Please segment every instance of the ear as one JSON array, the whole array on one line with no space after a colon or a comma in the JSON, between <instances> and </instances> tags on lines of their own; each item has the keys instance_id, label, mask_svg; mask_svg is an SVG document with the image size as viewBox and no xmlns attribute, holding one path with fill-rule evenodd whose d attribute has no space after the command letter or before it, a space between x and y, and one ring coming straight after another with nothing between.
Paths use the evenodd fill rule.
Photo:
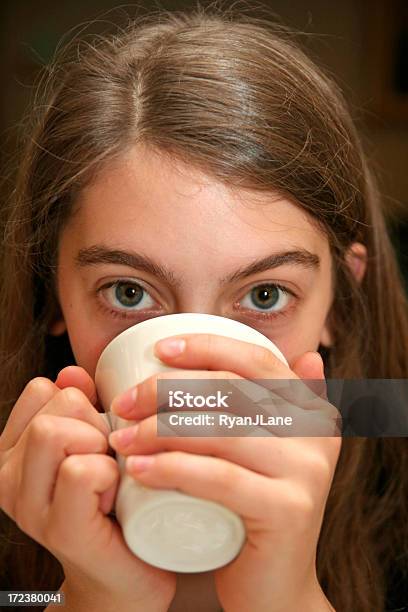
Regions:
<instances>
[{"instance_id":1,"label":"ear","mask_svg":"<svg viewBox=\"0 0 408 612\"><path fill-rule=\"evenodd\" d=\"M320 344L325 347L329 347L332 346L332 338L331 333L329 328L328 317L324 326L321 332L319 343Z\"/></svg>"},{"instance_id":2,"label":"ear","mask_svg":"<svg viewBox=\"0 0 408 612\"><path fill-rule=\"evenodd\" d=\"M353 242L348 248L345 254L345 260L347 264L359 284L363 278L366 271L367 259L367 252L366 248L363 244L358 242Z\"/></svg>"},{"instance_id":3,"label":"ear","mask_svg":"<svg viewBox=\"0 0 408 612\"><path fill-rule=\"evenodd\" d=\"M57 312L54 316L50 324L49 323L48 331L49 335L55 336L59 336L63 334L67 329L65 321L59 305L57 307Z\"/></svg>"},{"instance_id":4,"label":"ear","mask_svg":"<svg viewBox=\"0 0 408 612\"><path fill-rule=\"evenodd\" d=\"M366 248L362 243L354 242L347 248L345 255L345 260L347 265L358 283L362 281L366 270L367 258L367 252ZM333 342L330 330L330 316L328 315L320 337L320 344L326 347L331 347Z\"/></svg>"},{"instance_id":5,"label":"ear","mask_svg":"<svg viewBox=\"0 0 408 612\"><path fill-rule=\"evenodd\" d=\"M49 334L53 336L59 336L63 334L66 330L66 325L64 319L59 319L51 324L49 328Z\"/></svg>"}]
</instances>

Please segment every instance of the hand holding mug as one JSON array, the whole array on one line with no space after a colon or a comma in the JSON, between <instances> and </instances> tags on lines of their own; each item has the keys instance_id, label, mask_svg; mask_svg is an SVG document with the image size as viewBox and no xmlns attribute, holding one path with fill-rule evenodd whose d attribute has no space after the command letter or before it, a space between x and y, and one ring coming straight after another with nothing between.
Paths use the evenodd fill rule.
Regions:
<instances>
[{"instance_id":1,"label":"hand holding mug","mask_svg":"<svg viewBox=\"0 0 408 612\"><path fill-rule=\"evenodd\" d=\"M237 514L221 504L177 491L172 487L160 492L151 488L141 487L124 471L124 459L119 453L117 457L122 476L116 502L116 514L129 547L134 553L146 561L161 568L182 572L198 572L207 571L226 564L237 555L243 544L245 532L242 520ZM138 324L126 330L112 341L101 354L96 368L95 379L101 403L107 411L117 395L130 387L156 373L168 371L168 367L153 354L154 341L174 333L186 333L199 330L203 333L216 329L221 335L249 340L266 347L286 363L285 358L270 340L249 326L227 318L199 313L184 313L157 317ZM110 413L112 429L123 429L130 423ZM191 370L180 370L176 374L191 374Z\"/></svg>"},{"instance_id":2,"label":"hand holding mug","mask_svg":"<svg viewBox=\"0 0 408 612\"><path fill-rule=\"evenodd\" d=\"M240 553L233 561L215 571L215 581L219 599L226 612L293 610L316 611L332 610L318 583L315 565L316 549L326 502L340 450L341 440L332 428L333 434L323 437L207 437L157 437L156 390L158 376L189 376L182 371L194 370L196 378L205 373L206 377L265 379L324 379L323 366L320 355L308 352L289 367L267 349L237 339L208 334L183 334L176 353L176 344L172 344L173 354L164 351L165 341L157 345L156 356L175 369L172 373L155 375L139 384L133 406L130 392L115 400L115 411L125 417L139 420L137 430L134 426L126 444L114 441L116 435L111 433L110 442L122 455L127 456L126 472L144 486L160 489L171 487L184 493L224 505L242 518L246 531L246 540ZM323 401L322 408L328 420L334 419L337 412L329 403Z\"/></svg>"}]
</instances>

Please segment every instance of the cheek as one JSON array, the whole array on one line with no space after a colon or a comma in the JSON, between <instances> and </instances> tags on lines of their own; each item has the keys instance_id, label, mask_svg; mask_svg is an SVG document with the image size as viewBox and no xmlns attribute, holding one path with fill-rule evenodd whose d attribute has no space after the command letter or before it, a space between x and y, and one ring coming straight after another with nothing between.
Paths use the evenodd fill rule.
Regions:
<instances>
[{"instance_id":1,"label":"cheek","mask_svg":"<svg viewBox=\"0 0 408 612\"><path fill-rule=\"evenodd\" d=\"M90 376L94 379L97 362L103 350L107 346L114 336L108 334L104 331L103 326L90 324L86 318L71 317L67 316L66 319L68 335L73 353L75 357L76 364L86 370Z\"/></svg>"},{"instance_id":2,"label":"cheek","mask_svg":"<svg viewBox=\"0 0 408 612\"><path fill-rule=\"evenodd\" d=\"M298 315L292 325L281 333L275 336L272 333L269 337L274 342L284 355L289 363L291 363L307 351L317 351L320 343L323 329L324 329L328 308L323 308L322 305L311 305Z\"/></svg>"},{"instance_id":3,"label":"cheek","mask_svg":"<svg viewBox=\"0 0 408 612\"><path fill-rule=\"evenodd\" d=\"M271 338L272 340L284 355L289 364L291 363L307 351L317 351L319 343L318 334L314 334L310 332L306 333L296 332L283 339L277 340Z\"/></svg>"},{"instance_id":4,"label":"cheek","mask_svg":"<svg viewBox=\"0 0 408 612\"><path fill-rule=\"evenodd\" d=\"M73 354L77 365L85 369L93 379L97 362L103 350L108 344L122 329L116 332L89 307L89 303L83 297L81 292L75 284L67 282L71 279L64 279L65 282L60 285L60 301L67 330Z\"/></svg>"}]
</instances>

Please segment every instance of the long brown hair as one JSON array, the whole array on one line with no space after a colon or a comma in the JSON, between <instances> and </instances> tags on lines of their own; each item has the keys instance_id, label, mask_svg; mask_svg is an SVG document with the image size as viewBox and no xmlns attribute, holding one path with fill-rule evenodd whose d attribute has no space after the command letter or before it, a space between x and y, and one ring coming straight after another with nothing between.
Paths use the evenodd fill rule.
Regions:
<instances>
[{"instance_id":1,"label":"long brown hair","mask_svg":"<svg viewBox=\"0 0 408 612\"><path fill-rule=\"evenodd\" d=\"M60 51L40 82L13 195L4 206L0 307L0 379L2 415L5 420L27 381L38 375L54 376L66 364L74 362L66 335L54 340L46 333L59 308L54 289L58 238L64 223L73 214L77 194L96 172L139 142L203 170L230 186L281 194L307 211L328 237L336 273L336 289L330 317L333 345L329 351L323 351L326 377L339 378L408 378L408 309L402 281L388 233L383 206L374 175L368 165L346 103L337 85L306 56L292 31L275 20L251 17L243 11L198 8L191 11L154 13L135 19L125 30L75 43ZM328 500L318 548L317 566L319 579L331 603L341 612L379 612L384 609L386 576L394 560L407 550L408 457L406 439L343 439L342 450ZM56 589L63 579L62 567L46 550L25 536L4 516L3 563L12 568L15 588ZM358 285L345 262L346 248L355 240L367 245L368 267L362 283Z\"/></svg>"}]
</instances>

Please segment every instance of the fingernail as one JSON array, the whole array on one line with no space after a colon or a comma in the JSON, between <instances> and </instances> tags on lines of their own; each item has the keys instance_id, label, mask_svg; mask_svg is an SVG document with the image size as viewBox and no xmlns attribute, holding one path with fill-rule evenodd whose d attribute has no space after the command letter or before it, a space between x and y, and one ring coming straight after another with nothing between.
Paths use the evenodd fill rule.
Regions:
<instances>
[{"instance_id":1,"label":"fingernail","mask_svg":"<svg viewBox=\"0 0 408 612\"><path fill-rule=\"evenodd\" d=\"M136 401L137 397L137 387L132 387L120 396L115 397L111 405L111 411L115 414L122 416L126 415L132 412L135 406Z\"/></svg>"},{"instance_id":2,"label":"fingernail","mask_svg":"<svg viewBox=\"0 0 408 612\"><path fill-rule=\"evenodd\" d=\"M131 456L127 458L126 463L126 467L127 471L132 472L141 472L146 470L150 468L154 461L154 457L149 455L150 456L144 456L138 455L140 456Z\"/></svg>"},{"instance_id":3,"label":"fingernail","mask_svg":"<svg viewBox=\"0 0 408 612\"><path fill-rule=\"evenodd\" d=\"M115 448L120 447L122 448L126 446L135 439L136 435L137 435L138 425L134 425L134 426L116 430L109 435L109 442L111 446Z\"/></svg>"},{"instance_id":4,"label":"fingernail","mask_svg":"<svg viewBox=\"0 0 408 612\"><path fill-rule=\"evenodd\" d=\"M162 340L156 344L156 349L160 355L171 357L179 355L185 350L186 344L186 340L182 339L166 339Z\"/></svg>"}]
</instances>

